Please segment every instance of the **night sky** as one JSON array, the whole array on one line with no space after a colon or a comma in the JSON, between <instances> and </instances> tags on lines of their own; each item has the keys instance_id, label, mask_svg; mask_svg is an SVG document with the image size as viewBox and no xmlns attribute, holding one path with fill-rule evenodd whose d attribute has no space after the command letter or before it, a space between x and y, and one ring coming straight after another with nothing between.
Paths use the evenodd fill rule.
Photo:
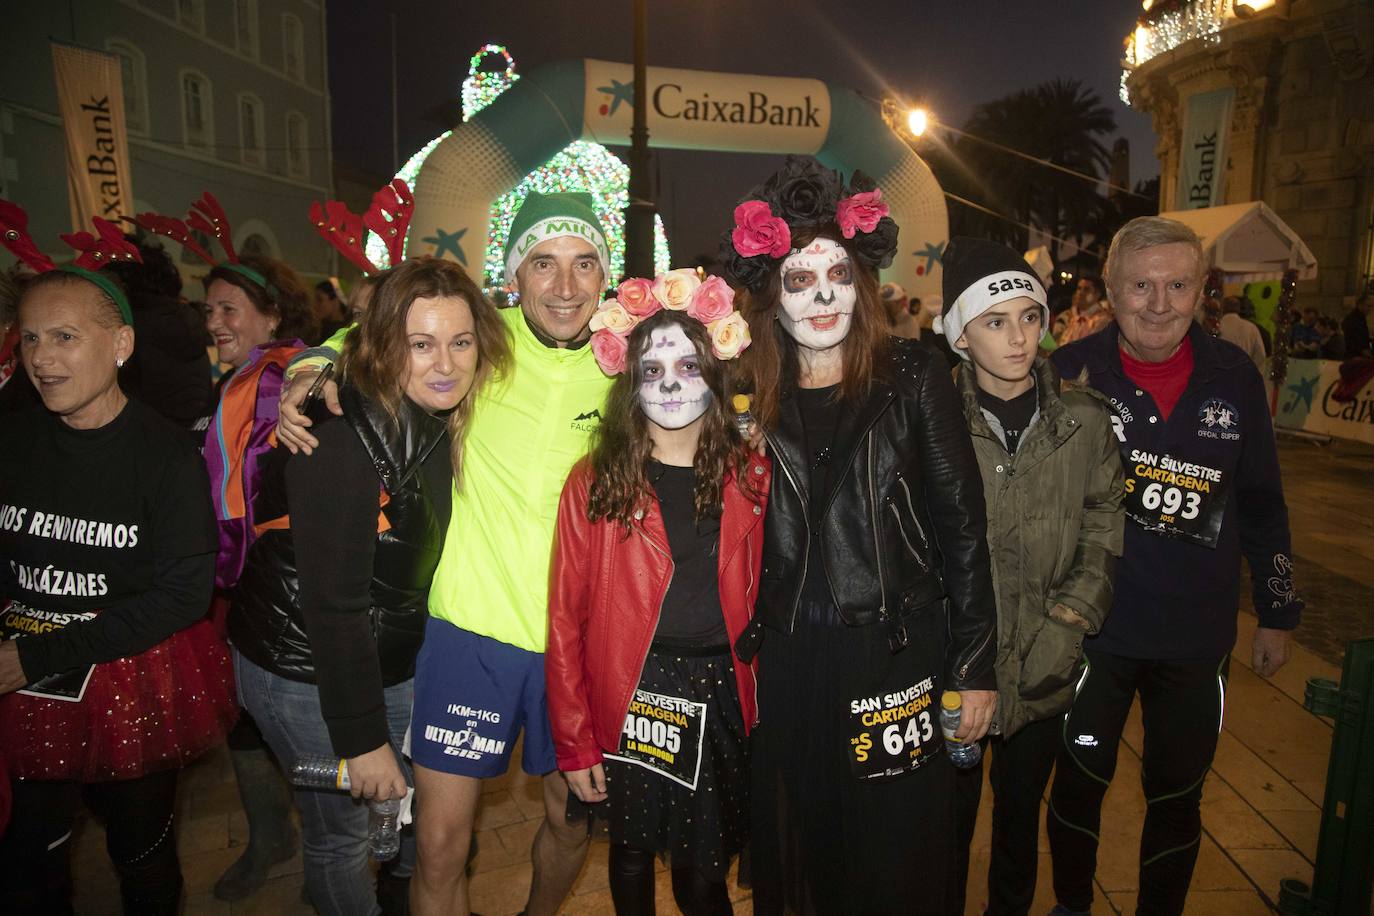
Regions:
<instances>
[{"instance_id":1,"label":"night sky","mask_svg":"<svg viewBox=\"0 0 1374 916\"><path fill-rule=\"evenodd\" d=\"M1115 112L1121 135L1130 139L1133 182L1158 173L1150 120L1117 100L1122 42L1141 10L1137 0L954 0L942 4L923 0L649 0L649 65L820 79L846 85L875 98L888 92L923 101L941 120L961 127L975 105L1054 78L1079 78L1092 87ZM559 59L589 57L630 62L632 49L632 0L608 0L582 5L566 0L449 0L332 0L327 4L335 161L387 177L392 169L389 11L397 14L400 161L448 127L461 110L457 101L471 54L487 41L507 45L522 73ZM736 201L781 161L773 156L655 150L659 203L677 265L714 248Z\"/></svg>"}]
</instances>

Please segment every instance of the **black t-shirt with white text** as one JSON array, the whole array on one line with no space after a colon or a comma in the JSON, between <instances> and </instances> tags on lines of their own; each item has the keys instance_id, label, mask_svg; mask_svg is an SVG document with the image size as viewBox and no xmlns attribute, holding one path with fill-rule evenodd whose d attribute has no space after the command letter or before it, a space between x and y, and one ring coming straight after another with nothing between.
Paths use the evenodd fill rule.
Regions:
<instances>
[{"instance_id":1,"label":"black t-shirt with white text","mask_svg":"<svg viewBox=\"0 0 1374 916\"><path fill-rule=\"evenodd\" d=\"M112 422L93 430L75 430L41 408L11 418L0 453L0 601L24 605L23 613L7 613L6 635L18 635L21 662L29 679L139 653L206 614L217 541L204 462L181 428L132 399ZM68 615L100 612L86 621Z\"/></svg>"}]
</instances>

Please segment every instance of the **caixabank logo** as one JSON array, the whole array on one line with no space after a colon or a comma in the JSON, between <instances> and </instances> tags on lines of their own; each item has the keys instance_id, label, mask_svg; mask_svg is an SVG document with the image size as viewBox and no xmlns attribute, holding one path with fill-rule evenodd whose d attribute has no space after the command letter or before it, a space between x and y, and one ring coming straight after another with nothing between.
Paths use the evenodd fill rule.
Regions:
<instances>
[{"instance_id":1,"label":"caixabank logo","mask_svg":"<svg viewBox=\"0 0 1374 916\"><path fill-rule=\"evenodd\" d=\"M823 108L808 95L803 95L792 104L782 104L771 98L766 91L751 90L734 97L713 96L708 90L695 93L676 82L665 81L650 89L650 107L653 114L665 119L727 124L782 127L822 128ZM602 117L614 117L623 106L632 110L636 102L633 84L610 78L606 84L595 87L602 98L597 110Z\"/></svg>"}]
</instances>

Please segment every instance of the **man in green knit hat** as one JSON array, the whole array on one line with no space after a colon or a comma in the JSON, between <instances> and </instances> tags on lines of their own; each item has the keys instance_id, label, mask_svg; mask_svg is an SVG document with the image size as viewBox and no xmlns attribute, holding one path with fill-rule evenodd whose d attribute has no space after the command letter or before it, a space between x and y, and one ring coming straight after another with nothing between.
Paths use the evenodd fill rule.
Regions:
<instances>
[{"instance_id":1,"label":"man in green knit hat","mask_svg":"<svg viewBox=\"0 0 1374 916\"><path fill-rule=\"evenodd\" d=\"M555 913L573 884L587 852L586 832L566 825L567 784L557 770L545 699L543 655L546 629L548 568L560 491L574 463L587 452L589 437L599 424L610 382L593 359L588 325L608 283L609 249L589 194L582 193L530 194L513 222L505 250L506 276L518 296L519 308L503 312L511 338L515 366L509 378L491 383L479 394L465 438L462 492L455 491L449 528L429 598L430 618L416 669L411 745L418 805L418 860L411 886L412 911L422 915L469 911L466 862L483 780L505 774L523 728L522 768L542 778L546 818L532 845L533 881L526 911L533 916ZM278 438L292 450L309 452L316 444L297 408L323 357L303 361L282 400ZM349 759L352 783L385 780L389 772L370 773L368 760ZM344 337L337 335L325 346L336 354ZM334 391L325 400L334 409Z\"/></svg>"}]
</instances>

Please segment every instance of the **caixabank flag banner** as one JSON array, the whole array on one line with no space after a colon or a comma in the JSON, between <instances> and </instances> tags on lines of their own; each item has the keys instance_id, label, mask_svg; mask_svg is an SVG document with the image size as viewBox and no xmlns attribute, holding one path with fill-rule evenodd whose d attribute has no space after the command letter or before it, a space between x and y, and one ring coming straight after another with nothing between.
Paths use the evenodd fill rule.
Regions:
<instances>
[{"instance_id":1,"label":"caixabank flag banner","mask_svg":"<svg viewBox=\"0 0 1374 916\"><path fill-rule=\"evenodd\" d=\"M1223 200L1223 178L1226 166L1226 149L1235 89L1229 88L1191 95L1186 102L1186 117L1180 150L1178 181L1176 196L1176 209L1197 209L1219 205Z\"/></svg>"},{"instance_id":2,"label":"caixabank flag banner","mask_svg":"<svg viewBox=\"0 0 1374 916\"><path fill-rule=\"evenodd\" d=\"M1275 425L1279 427L1374 443L1374 381L1368 382L1348 400L1335 399L1341 388L1340 365L1338 361L1290 359L1285 381L1277 396Z\"/></svg>"},{"instance_id":3,"label":"caixabank flag banner","mask_svg":"<svg viewBox=\"0 0 1374 916\"><path fill-rule=\"evenodd\" d=\"M73 231L89 230L92 218L98 216L116 223L134 212L120 65L115 55L53 42L52 49L56 88L65 137L70 209Z\"/></svg>"}]
</instances>

